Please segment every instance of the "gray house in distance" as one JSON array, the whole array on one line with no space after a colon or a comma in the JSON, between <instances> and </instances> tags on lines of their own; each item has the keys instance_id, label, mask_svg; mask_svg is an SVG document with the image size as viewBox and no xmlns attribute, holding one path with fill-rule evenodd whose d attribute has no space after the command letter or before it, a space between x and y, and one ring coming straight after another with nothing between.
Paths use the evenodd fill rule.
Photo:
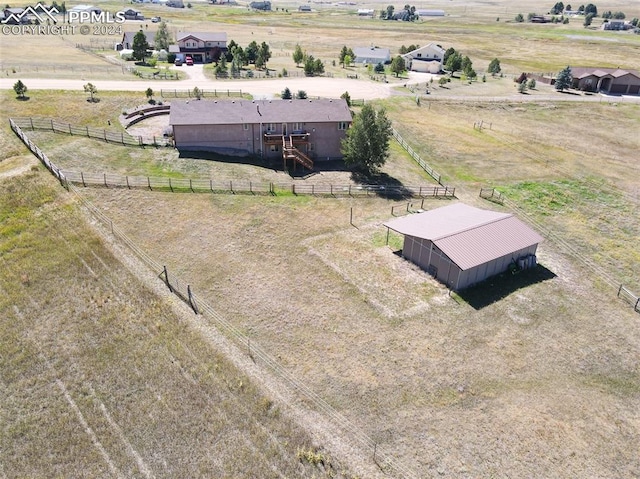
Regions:
<instances>
[{"instance_id":1,"label":"gray house in distance","mask_svg":"<svg viewBox=\"0 0 640 479\"><path fill-rule=\"evenodd\" d=\"M354 63L369 64L377 65L378 64L388 64L391 60L391 54L389 49L385 48L380 48L371 46L373 47L358 47L353 50L355 56Z\"/></svg>"},{"instance_id":2,"label":"gray house in distance","mask_svg":"<svg viewBox=\"0 0 640 479\"><path fill-rule=\"evenodd\" d=\"M313 162L341 158L341 142L353 119L345 99L297 100L249 100L240 99L220 101L191 100L171 102L170 123L172 128L175 146L179 149L189 151L209 151L230 156L244 156L255 155L267 159L282 158L285 168L288 161L300 164L309 169L313 169Z\"/></svg>"},{"instance_id":3,"label":"gray house in distance","mask_svg":"<svg viewBox=\"0 0 640 479\"><path fill-rule=\"evenodd\" d=\"M405 236L402 252L403 257L416 264L453 290L461 290L495 275L507 271L513 262L523 270L536 264L535 256L538 245L544 238L511 214L485 210L458 203L417 214L413 214L387 222L384 226Z\"/></svg>"}]
</instances>

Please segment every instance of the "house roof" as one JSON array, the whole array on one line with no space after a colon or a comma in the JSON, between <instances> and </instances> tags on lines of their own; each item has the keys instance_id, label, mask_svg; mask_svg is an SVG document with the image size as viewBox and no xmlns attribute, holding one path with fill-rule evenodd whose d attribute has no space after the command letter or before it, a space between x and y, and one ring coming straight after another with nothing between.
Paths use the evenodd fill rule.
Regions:
<instances>
[{"instance_id":1,"label":"house roof","mask_svg":"<svg viewBox=\"0 0 640 479\"><path fill-rule=\"evenodd\" d=\"M422 53L427 51L439 54L442 58L446 52L443 48L438 45L434 43L429 44L411 51L401 56L416 59L420 58L416 58L417 54Z\"/></svg>"},{"instance_id":2,"label":"house roof","mask_svg":"<svg viewBox=\"0 0 640 479\"><path fill-rule=\"evenodd\" d=\"M632 70L616 68L581 67L571 67L572 77L580 79L590 76L594 76L600 78L609 75L615 78L618 78L629 74L638 78L640 78L640 74L637 70Z\"/></svg>"},{"instance_id":3,"label":"house roof","mask_svg":"<svg viewBox=\"0 0 640 479\"><path fill-rule=\"evenodd\" d=\"M141 31L144 33L147 42L150 46L154 46L156 33L155 31L147 31L140 30L132 32L124 32L123 37L122 43L125 44L133 45L135 35Z\"/></svg>"},{"instance_id":4,"label":"house roof","mask_svg":"<svg viewBox=\"0 0 640 479\"><path fill-rule=\"evenodd\" d=\"M375 58L383 60L387 60L390 56L390 50L386 48L370 47L359 47L352 50L357 58Z\"/></svg>"},{"instance_id":5,"label":"house roof","mask_svg":"<svg viewBox=\"0 0 640 479\"><path fill-rule=\"evenodd\" d=\"M227 42L227 34L224 32L179 32L177 35L177 41L179 42L184 40L190 37L191 38L205 42Z\"/></svg>"},{"instance_id":6,"label":"house roof","mask_svg":"<svg viewBox=\"0 0 640 479\"><path fill-rule=\"evenodd\" d=\"M537 233L511 214L480 209L459 203L416 214L410 215L387 222L385 226L404 235L430 240L464 271L471 268L539 243L544 239Z\"/></svg>"},{"instance_id":7,"label":"house roof","mask_svg":"<svg viewBox=\"0 0 640 479\"><path fill-rule=\"evenodd\" d=\"M212 125L272 123L291 122L311 122L315 123L330 122L352 122L351 114L345 99L320 99L316 100L232 100L214 101L196 100L176 102L172 101L170 112L170 125Z\"/></svg>"}]
</instances>

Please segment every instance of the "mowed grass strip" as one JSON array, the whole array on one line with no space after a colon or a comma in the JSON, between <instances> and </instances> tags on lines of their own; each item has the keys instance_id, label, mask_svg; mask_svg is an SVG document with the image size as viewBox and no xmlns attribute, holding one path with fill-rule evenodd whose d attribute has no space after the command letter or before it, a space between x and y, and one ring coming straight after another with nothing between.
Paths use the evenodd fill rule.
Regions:
<instances>
[{"instance_id":1,"label":"mowed grass strip","mask_svg":"<svg viewBox=\"0 0 640 479\"><path fill-rule=\"evenodd\" d=\"M326 470L298 458L300 451L322 452L299 427L295 425L239 371L224 358L162 300L127 271L86 224L73 201L47 172L40 168L25 175L0 182L0 268L0 396L3 404L0 437L0 461L4 477L92 476L159 477L324 477ZM324 453L326 469L330 461L337 477L345 477L346 471Z\"/></svg>"}]
</instances>

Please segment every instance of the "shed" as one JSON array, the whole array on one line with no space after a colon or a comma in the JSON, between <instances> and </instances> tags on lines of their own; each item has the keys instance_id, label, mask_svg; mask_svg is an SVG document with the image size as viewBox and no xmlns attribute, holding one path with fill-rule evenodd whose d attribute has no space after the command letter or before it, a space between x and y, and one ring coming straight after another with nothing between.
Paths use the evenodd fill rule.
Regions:
<instances>
[{"instance_id":1,"label":"shed","mask_svg":"<svg viewBox=\"0 0 640 479\"><path fill-rule=\"evenodd\" d=\"M402 256L420 267L453 290L461 290L488 278L506 271L514 264L521 270L536 265L536 255L537 246L543 239L538 233L511 214L480 209L461 203L457 203L432 210L395 219L384 224L390 229L404 235Z\"/></svg>"}]
</instances>

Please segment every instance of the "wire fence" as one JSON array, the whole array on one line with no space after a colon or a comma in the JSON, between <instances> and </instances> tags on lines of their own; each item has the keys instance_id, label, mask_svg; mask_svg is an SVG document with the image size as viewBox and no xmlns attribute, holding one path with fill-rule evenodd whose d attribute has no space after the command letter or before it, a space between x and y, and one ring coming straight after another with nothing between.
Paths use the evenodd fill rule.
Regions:
<instances>
[{"instance_id":1,"label":"wire fence","mask_svg":"<svg viewBox=\"0 0 640 479\"><path fill-rule=\"evenodd\" d=\"M409 145L395 128L392 128L392 132L393 136L398 142L410 155L433 179L437 181L439 185L443 185L442 180L442 175L437 172L425 162L413 148Z\"/></svg>"},{"instance_id":2,"label":"wire fence","mask_svg":"<svg viewBox=\"0 0 640 479\"><path fill-rule=\"evenodd\" d=\"M617 288L618 296L633 305L636 312L640 312L638 300L638 296L634 294L627 288L622 285L607 271L598 264L579 251L575 244L552 231L515 203L511 201L503 194L492 188L481 189L481 197L493 201L498 197L500 203L517 212L518 216L522 218L544 235L546 238L550 239L564 251L572 256L593 271L600 279L613 288Z\"/></svg>"},{"instance_id":3,"label":"wire fence","mask_svg":"<svg viewBox=\"0 0 640 479\"><path fill-rule=\"evenodd\" d=\"M170 138L156 137L147 138L140 136L133 136L124 131L113 131L85 126L75 126L68 123L46 118L13 118L11 121L20 128L33 131L38 130L51 131L55 133L66 134L77 136L83 136L107 142L130 146L174 146Z\"/></svg>"},{"instance_id":4,"label":"wire fence","mask_svg":"<svg viewBox=\"0 0 640 479\"><path fill-rule=\"evenodd\" d=\"M164 98L194 98L231 97L242 97L242 90L222 89L221 90L217 89L210 90L204 89L181 90L175 89L160 89L160 95Z\"/></svg>"},{"instance_id":5,"label":"wire fence","mask_svg":"<svg viewBox=\"0 0 640 479\"><path fill-rule=\"evenodd\" d=\"M455 198L455 188L443 186L370 185L350 184L345 185L302 183L285 183L244 180L217 180L209 178L181 178L121 175L110 173L96 173L72 171L62 171L67 182L87 187L92 186L111 188L146 189L156 191L186 192L199 193L223 193L279 196L284 195L303 195L337 197L357 197L380 196L392 198Z\"/></svg>"},{"instance_id":6,"label":"wire fence","mask_svg":"<svg viewBox=\"0 0 640 479\"><path fill-rule=\"evenodd\" d=\"M66 180L64 175L26 135L13 119L9 119L11 128L27 146L60 181L71 192L77 196L85 208L120 241L160 278L164 281L170 291L187 303L199 318L213 326L249 356L253 362L271 373L295 394L307 401L326 418L328 422L341 431L345 437L360 448L371 452L371 460L385 473L404 478L415 479L419 477L414 471L396 459L383 445L379 444L357 425L335 409L323 398L312 390L301 380L285 368L255 341L253 341L207 303L205 299L197 296L189 284L170 272L167 268L149 255L113 223L111 219L85 197L74 184Z\"/></svg>"}]
</instances>

